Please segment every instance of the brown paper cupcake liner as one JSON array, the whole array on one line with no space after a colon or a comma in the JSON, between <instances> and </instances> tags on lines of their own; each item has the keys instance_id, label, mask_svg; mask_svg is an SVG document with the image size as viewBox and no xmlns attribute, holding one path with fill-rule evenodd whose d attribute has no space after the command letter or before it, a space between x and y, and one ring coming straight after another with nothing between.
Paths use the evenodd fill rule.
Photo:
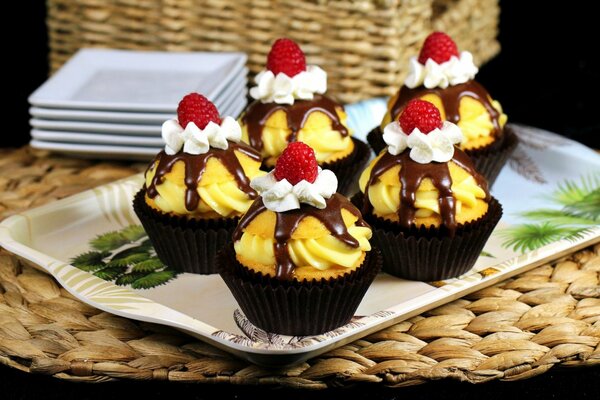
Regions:
<instances>
[{"instance_id":1,"label":"brown paper cupcake liner","mask_svg":"<svg viewBox=\"0 0 600 400\"><path fill-rule=\"evenodd\" d=\"M386 146L380 126L377 126L371 130L367 135L367 141L370 146L373 150L376 155L380 153Z\"/></svg>"},{"instance_id":2,"label":"brown paper cupcake liner","mask_svg":"<svg viewBox=\"0 0 600 400\"><path fill-rule=\"evenodd\" d=\"M353 272L336 279L316 281L283 281L256 273L243 266L237 261L232 244L228 244L217 256L217 265L219 273L231 291L242 311L251 323L268 332L298 336L321 334L339 327L349 322L370 285L381 268L382 261L380 252L375 249L368 253L361 267Z\"/></svg>"},{"instance_id":3,"label":"brown paper cupcake liner","mask_svg":"<svg viewBox=\"0 0 600 400\"><path fill-rule=\"evenodd\" d=\"M394 223L371 215L364 215L365 220L373 227L372 244L381 250L383 258L383 271L395 276L406 279L422 281L436 281L460 276L469 270L475 263L492 232L502 216L502 207L498 201L492 197L486 214L477 220L467 224L458 226L453 237L449 236L448 232L445 228L425 227L412 227L408 229L403 229ZM360 193L353 197L353 202L357 207L361 207L365 196Z\"/></svg>"},{"instance_id":4,"label":"brown paper cupcake liner","mask_svg":"<svg viewBox=\"0 0 600 400\"><path fill-rule=\"evenodd\" d=\"M489 187L492 187L501 170L518 144L518 139L513 128L509 125L505 125L503 133L503 138L498 143L483 149L467 150L466 154L470 156L475 166L475 169L488 180Z\"/></svg>"},{"instance_id":5,"label":"brown paper cupcake liner","mask_svg":"<svg viewBox=\"0 0 600 400\"><path fill-rule=\"evenodd\" d=\"M156 252L159 259L169 267L179 272L184 272L200 274L212 274L216 273L215 257L219 250L226 244L231 242L231 237L239 218L202 220L173 216L158 212L145 203L145 190L141 189L135 196L133 202L133 207L145 230Z\"/></svg>"}]
</instances>

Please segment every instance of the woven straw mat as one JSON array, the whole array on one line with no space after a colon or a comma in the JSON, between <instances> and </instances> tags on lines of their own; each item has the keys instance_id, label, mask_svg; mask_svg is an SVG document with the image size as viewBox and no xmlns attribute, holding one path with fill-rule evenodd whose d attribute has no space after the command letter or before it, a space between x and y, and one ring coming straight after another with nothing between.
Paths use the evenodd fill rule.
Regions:
<instances>
[{"instance_id":1,"label":"woven straw mat","mask_svg":"<svg viewBox=\"0 0 600 400\"><path fill-rule=\"evenodd\" d=\"M78 301L61 288L52 277L38 271L4 250L0 250L0 362L26 372L50 375L72 381L102 382L117 379L163 380L242 384L263 384L318 389L366 381L391 386L407 386L444 378L478 383L496 379L517 380L536 376L555 366L586 366L600 364L600 288L598 278L600 270L600 243L588 248L403 322L293 367L267 370L236 358L170 328L125 319L102 312ZM60 158L27 147L16 150L0 150L0 218L140 171L144 166Z\"/></svg>"}]
</instances>

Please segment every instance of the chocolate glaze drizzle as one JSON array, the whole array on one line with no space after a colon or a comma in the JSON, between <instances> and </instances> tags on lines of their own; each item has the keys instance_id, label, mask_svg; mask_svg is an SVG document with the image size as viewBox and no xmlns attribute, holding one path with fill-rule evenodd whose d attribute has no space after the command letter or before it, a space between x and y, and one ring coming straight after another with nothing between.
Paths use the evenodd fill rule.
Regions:
<instances>
[{"instance_id":1,"label":"chocolate glaze drizzle","mask_svg":"<svg viewBox=\"0 0 600 400\"><path fill-rule=\"evenodd\" d=\"M212 157L219 159L224 167L231 173L238 184L239 188L248 195L251 199L255 199L259 195L250 186L250 182L234 152L234 149L257 161L261 161L261 156L257 151L242 143L237 143L228 141L229 147L227 150L212 148L206 153L197 155L185 153L181 151L173 155L167 155L163 150L158 154L155 160L150 166L146 173L156 164L156 172L150 184L146 189L148 197L153 198L158 195L157 186L162 183L166 174L170 172L177 161L182 161L185 165L185 183L186 189L185 206L188 211L193 211L197 209L200 199L197 187L206 168L208 160Z\"/></svg>"},{"instance_id":2,"label":"chocolate glaze drizzle","mask_svg":"<svg viewBox=\"0 0 600 400\"><path fill-rule=\"evenodd\" d=\"M298 133L304 126L310 114L316 111L320 111L328 115L332 122L332 129L339 131L342 136L348 136L348 129L343 125L337 114L336 108L341 106L330 98L322 95L315 95L312 100L296 100L293 105L280 104L274 103L263 103L259 101L255 101L247 109L242 118L242 122L247 125L250 145L259 151L263 149L262 133L265 124L270 116L278 110L282 110L286 113L288 126L291 131L286 141L291 142L296 141Z\"/></svg>"},{"instance_id":3,"label":"chocolate glaze drizzle","mask_svg":"<svg viewBox=\"0 0 600 400\"><path fill-rule=\"evenodd\" d=\"M400 164L399 180L401 184L400 201L400 206L398 210L399 223L401 227L408 229L411 225L415 224L415 217L416 209L415 204L417 190L424 178L430 178L434 186L439 192L439 202L440 214L443 225L447 227L452 236L457 228L456 217L456 204L451 187L452 180L447 163L432 162L428 164L421 164L414 161L410 158L410 151L405 151L395 157L386 150L383 156L374 165L365 190L365 194L368 200L369 188L388 170ZM455 146L454 154L452 161L472 175L478 184L486 192L486 201L490 198L487 182L475 169L472 162L466 154ZM363 201L363 214L372 211L371 201Z\"/></svg>"},{"instance_id":4,"label":"chocolate glaze drizzle","mask_svg":"<svg viewBox=\"0 0 600 400\"><path fill-rule=\"evenodd\" d=\"M364 227L369 226L363 219L359 210L342 195L335 193L332 197L326 200L326 208L320 209L302 203L301 208L284 212L276 213L275 237L274 251L276 262L276 278L284 280L291 280L294 275L295 266L291 258L287 247L292 234L298 226L301 220L306 217L311 216L319 220L331 233L334 237L351 247L357 248L359 243L349 232L342 218L341 209L346 209L358 218L356 225ZM233 242L240 240L246 227L260 214L267 210L261 198L257 198L242 218L233 234Z\"/></svg>"},{"instance_id":5,"label":"chocolate glaze drizzle","mask_svg":"<svg viewBox=\"0 0 600 400\"><path fill-rule=\"evenodd\" d=\"M494 127L491 133L493 137L499 137L502 131L499 121L500 113L492 106L487 90L480 84L473 79L462 84L450 86L444 89L438 88L428 88L421 86L412 89L402 85L398 98L391 108L391 114L392 120L396 120L399 115L406 105L411 99L418 98L430 93L438 95L441 99L446 115L446 120L456 124L460 121L459 105L462 97L467 96L471 97L480 102L485 108L491 117L491 121Z\"/></svg>"}]
</instances>

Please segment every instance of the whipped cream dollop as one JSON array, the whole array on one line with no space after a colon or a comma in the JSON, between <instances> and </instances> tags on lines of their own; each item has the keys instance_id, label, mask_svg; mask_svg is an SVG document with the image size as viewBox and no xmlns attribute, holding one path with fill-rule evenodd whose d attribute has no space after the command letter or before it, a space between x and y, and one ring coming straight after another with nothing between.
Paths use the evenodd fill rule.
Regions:
<instances>
[{"instance_id":1,"label":"whipped cream dollop","mask_svg":"<svg viewBox=\"0 0 600 400\"><path fill-rule=\"evenodd\" d=\"M226 150L228 147L228 140L235 142L240 142L242 135L240 124L233 118L228 116L223 118L220 125L212 121L208 123L204 129L200 129L194 122L189 122L185 129L180 125L177 119L170 119L163 123L162 128L162 137L165 143L165 153L169 155L177 154L183 147L183 152L194 155L205 154L211 147Z\"/></svg>"},{"instance_id":2,"label":"whipped cream dollop","mask_svg":"<svg viewBox=\"0 0 600 400\"><path fill-rule=\"evenodd\" d=\"M306 70L299 73L292 78L281 72L276 75L270 70L264 70L255 77L256 86L250 89L250 94L254 99L259 100L264 103L294 104L295 99L308 100L312 100L315 94L324 94L327 89L327 75L325 71L317 66L307 66Z\"/></svg>"},{"instance_id":3,"label":"whipped cream dollop","mask_svg":"<svg viewBox=\"0 0 600 400\"><path fill-rule=\"evenodd\" d=\"M431 89L436 87L443 88L453 85L464 83L474 78L478 70L473 61L472 53L466 51L462 51L459 57L453 56L446 62L439 64L432 59L428 59L424 65L419 62L416 56L411 57L409 64L409 73L405 81L405 85L411 89L423 85L427 88Z\"/></svg>"},{"instance_id":4,"label":"whipped cream dollop","mask_svg":"<svg viewBox=\"0 0 600 400\"><path fill-rule=\"evenodd\" d=\"M437 128L426 134L422 132L417 128L408 134L403 131L399 123L395 121L385 126L384 131L383 138L388 147L387 150L391 155L397 155L404 151L407 147L411 149L409 156L412 160L421 164L426 164L433 161L438 162L446 162L452 159L454 152L454 144L458 144L462 142L463 136L461 129L456 125L448 121L444 121L441 128Z\"/></svg>"},{"instance_id":5,"label":"whipped cream dollop","mask_svg":"<svg viewBox=\"0 0 600 400\"><path fill-rule=\"evenodd\" d=\"M300 208L301 203L307 204L320 209L326 208L326 199L328 199L336 192L338 183L336 175L331 170L322 170L319 166L317 178L314 183L303 180L293 186L287 179L277 180L274 175L274 170L263 176L255 178L251 181L250 186L261 194L263 202L266 208L275 212L282 212Z\"/></svg>"}]
</instances>

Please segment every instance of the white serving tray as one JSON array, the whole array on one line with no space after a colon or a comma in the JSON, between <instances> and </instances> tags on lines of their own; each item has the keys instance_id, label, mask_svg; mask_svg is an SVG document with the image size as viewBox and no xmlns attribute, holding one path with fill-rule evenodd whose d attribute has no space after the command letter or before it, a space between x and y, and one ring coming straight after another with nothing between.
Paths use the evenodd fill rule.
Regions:
<instances>
[{"instance_id":1,"label":"white serving tray","mask_svg":"<svg viewBox=\"0 0 600 400\"><path fill-rule=\"evenodd\" d=\"M600 241L600 226L597 221L598 215L587 215L585 208L579 206L588 194L600 190L600 156L583 146L548 133L524 127L515 127L522 141L511 162L523 175L505 167L492 191L504 206L504 215L473 269L457 279L431 283L402 280L383 273L379 274L367 292L351 323L320 336L292 337L266 333L252 326L238 310L236 302L219 275L203 276L183 273L162 285L144 289L136 289L131 286L120 286L71 265L72 258L91 250L91 241L103 234L101 239L93 242L98 249L110 249L112 255L129 247L144 248L142 233L139 228L127 228L140 224L131 207L132 196L141 188L142 176L138 175L90 190L11 217L0 223L0 245L33 263L54 276L61 285L82 301L105 311L125 317L171 326L253 362L268 366L285 365L300 362L477 290L596 242ZM526 246L532 242L514 233L514 229L555 223L572 233L569 238L549 238L549 244L534 250L513 247L515 243ZM571 202L566 215L559 221L538 216L539 222L524 216L523 212L529 211L562 213L565 209L556 202ZM135 287L152 286L160 282L168 270L150 279L145 275L144 284L136 280ZM577 221L576 225L564 224Z\"/></svg>"},{"instance_id":2,"label":"white serving tray","mask_svg":"<svg viewBox=\"0 0 600 400\"><path fill-rule=\"evenodd\" d=\"M243 53L177 52L149 52L120 50L82 49L74 56L54 75L29 97L30 104L40 107L97 110L134 111L149 112L174 113L179 100L190 91L200 92L213 101L241 72L248 56Z\"/></svg>"}]
</instances>

